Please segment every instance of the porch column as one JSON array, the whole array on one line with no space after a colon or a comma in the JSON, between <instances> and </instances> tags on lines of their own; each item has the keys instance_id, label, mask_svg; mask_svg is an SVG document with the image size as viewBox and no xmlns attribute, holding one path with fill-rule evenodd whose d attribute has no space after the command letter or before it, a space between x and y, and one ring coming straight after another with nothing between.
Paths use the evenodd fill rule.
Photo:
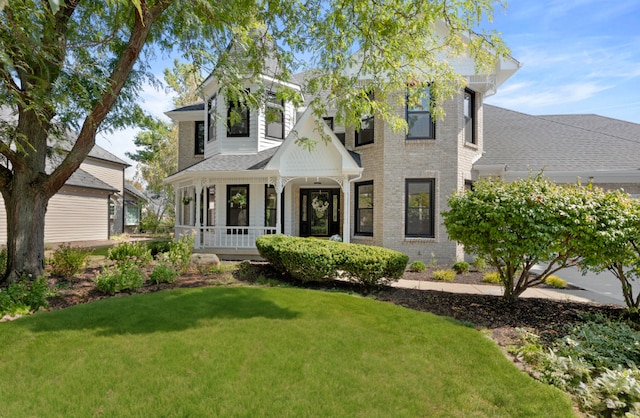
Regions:
<instances>
[{"instance_id":1,"label":"porch column","mask_svg":"<svg viewBox=\"0 0 640 418\"><path fill-rule=\"evenodd\" d=\"M348 176L345 176L342 183L342 188L344 196L344 202L343 225L343 243L350 243L350 188L350 182Z\"/></svg>"},{"instance_id":2,"label":"porch column","mask_svg":"<svg viewBox=\"0 0 640 418\"><path fill-rule=\"evenodd\" d=\"M175 216L176 214L174 225L174 239L177 239L177 226L182 224L180 220L181 218L180 208L181 198L182 189L179 190L175 190L174 197L174 202Z\"/></svg>"},{"instance_id":3,"label":"porch column","mask_svg":"<svg viewBox=\"0 0 640 418\"><path fill-rule=\"evenodd\" d=\"M194 248L199 249L201 245L201 227L202 225L200 213L201 202L202 184L200 180L197 180L195 187L195 220L194 224L196 231L194 241Z\"/></svg>"},{"instance_id":4,"label":"porch column","mask_svg":"<svg viewBox=\"0 0 640 418\"><path fill-rule=\"evenodd\" d=\"M281 217L281 196L284 186L284 184L281 177L278 177L275 183L275 188L277 196L276 197L276 233L280 234L282 230Z\"/></svg>"}]
</instances>

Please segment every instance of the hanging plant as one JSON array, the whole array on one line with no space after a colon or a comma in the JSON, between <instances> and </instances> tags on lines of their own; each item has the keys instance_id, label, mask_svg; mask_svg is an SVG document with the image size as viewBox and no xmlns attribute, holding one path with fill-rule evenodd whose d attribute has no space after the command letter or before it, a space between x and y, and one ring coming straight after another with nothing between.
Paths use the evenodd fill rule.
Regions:
<instances>
[{"instance_id":1,"label":"hanging plant","mask_svg":"<svg viewBox=\"0 0 640 418\"><path fill-rule=\"evenodd\" d=\"M235 206L242 208L246 205L246 197L243 193L238 192L229 199L229 203L231 203L232 207Z\"/></svg>"},{"instance_id":2,"label":"hanging plant","mask_svg":"<svg viewBox=\"0 0 640 418\"><path fill-rule=\"evenodd\" d=\"M193 199L190 197L183 197L182 199L182 203L185 205L188 205Z\"/></svg>"}]
</instances>

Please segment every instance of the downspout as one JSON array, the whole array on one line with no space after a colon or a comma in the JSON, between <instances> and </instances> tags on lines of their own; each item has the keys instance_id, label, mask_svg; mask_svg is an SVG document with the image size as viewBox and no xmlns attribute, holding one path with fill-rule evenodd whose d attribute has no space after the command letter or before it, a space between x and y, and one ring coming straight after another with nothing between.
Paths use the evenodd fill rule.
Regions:
<instances>
[{"instance_id":1,"label":"downspout","mask_svg":"<svg viewBox=\"0 0 640 418\"><path fill-rule=\"evenodd\" d=\"M112 193L108 193L107 206L107 239L109 240L111 239L110 226L110 206Z\"/></svg>"}]
</instances>

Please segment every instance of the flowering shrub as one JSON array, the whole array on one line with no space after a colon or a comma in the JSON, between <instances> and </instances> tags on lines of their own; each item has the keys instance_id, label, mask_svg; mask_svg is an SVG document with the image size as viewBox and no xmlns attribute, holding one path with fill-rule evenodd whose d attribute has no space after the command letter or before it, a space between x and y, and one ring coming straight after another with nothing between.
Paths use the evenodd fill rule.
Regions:
<instances>
[{"instance_id":1,"label":"flowering shrub","mask_svg":"<svg viewBox=\"0 0 640 418\"><path fill-rule=\"evenodd\" d=\"M158 259L157 258L158 264L153 269L149 277L150 280L156 283L171 283L175 281L179 274L175 267L171 264L167 255L165 254L159 254Z\"/></svg>"},{"instance_id":2,"label":"flowering shrub","mask_svg":"<svg viewBox=\"0 0 640 418\"><path fill-rule=\"evenodd\" d=\"M188 267L191 255L192 256L194 239L193 235L184 235L179 240L175 240L169 244L169 249L167 253L168 260L179 270L183 271Z\"/></svg>"},{"instance_id":3,"label":"flowering shrub","mask_svg":"<svg viewBox=\"0 0 640 418\"><path fill-rule=\"evenodd\" d=\"M143 260L136 257L128 257L123 260L119 261L114 265L105 269L105 270L96 276L95 281L97 289L103 292L111 295L126 290L135 290L140 288L144 284L145 278L144 274L141 268L141 263L147 263Z\"/></svg>"},{"instance_id":4,"label":"flowering shrub","mask_svg":"<svg viewBox=\"0 0 640 418\"><path fill-rule=\"evenodd\" d=\"M67 277L75 275L85 267L87 259L92 252L76 247L72 247L67 244L61 244L54 252L51 259L51 274L60 277Z\"/></svg>"},{"instance_id":5,"label":"flowering shrub","mask_svg":"<svg viewBox=\"0 0 640 418\"><path fill-rule=\"evenodd\" d=\"M152 260L151 252L147 245L142 242L123 242L108 250L108 259L116 261L122 261L130 257L137 257L140 262L146 264Z\"/></svg>"}]
</instances>

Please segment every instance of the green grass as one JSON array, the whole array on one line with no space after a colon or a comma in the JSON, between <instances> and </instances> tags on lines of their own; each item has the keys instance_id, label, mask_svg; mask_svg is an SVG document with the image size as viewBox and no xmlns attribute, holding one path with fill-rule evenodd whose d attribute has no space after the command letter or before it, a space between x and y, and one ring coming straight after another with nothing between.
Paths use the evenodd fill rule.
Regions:
<instances>
[{"instance_id":1,"label":"green grass","mask_svg":"<svg viewBox=\"0 0 640 418\"><path fill-rule=\"evenodd\" d=\"M54 312L42 313L0 325L0 417L174 416L215 417L445 417L565 417L573 415L570 401L560 391L535 381L515 367L492 342L476 330L447 319L356 296L297 289L243 287L186 289L115 298Z\"/></svg>"}]
</instances>

